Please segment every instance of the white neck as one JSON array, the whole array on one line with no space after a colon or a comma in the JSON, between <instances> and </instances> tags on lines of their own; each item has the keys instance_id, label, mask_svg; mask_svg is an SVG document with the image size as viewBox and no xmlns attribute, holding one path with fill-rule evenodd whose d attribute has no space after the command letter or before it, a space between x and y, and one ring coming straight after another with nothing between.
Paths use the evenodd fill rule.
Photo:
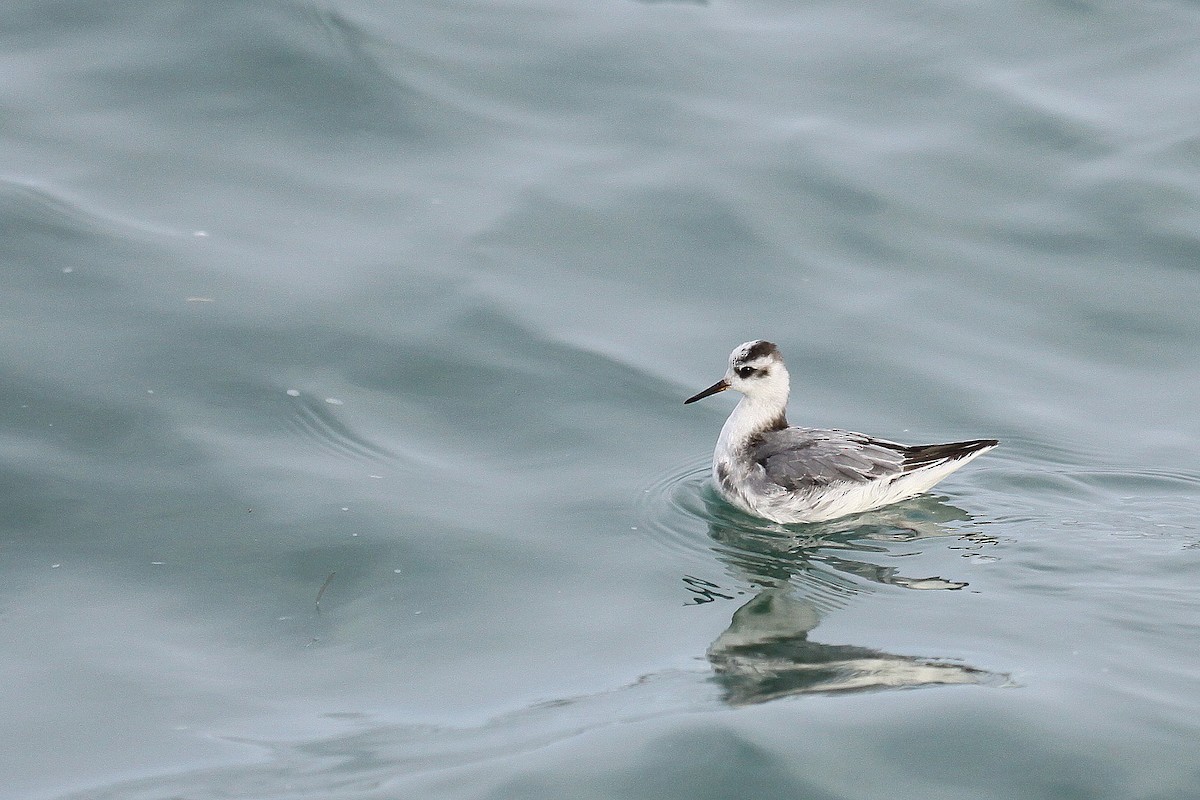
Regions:
<instances>
[{"instance_id":1,"label":"white neck","mask_svg":"<svg viewBox=\"0 0 1200 800\"><path fill-rule=\"evenodd\" d=\"M789 390L789 383L785 372L768 386L760 387L753 396L745 394L724 424L717 443L717 452L729 452L742 446L750 438L766 429L776 427L785 416Z\"/></svg>"}]
</instances>

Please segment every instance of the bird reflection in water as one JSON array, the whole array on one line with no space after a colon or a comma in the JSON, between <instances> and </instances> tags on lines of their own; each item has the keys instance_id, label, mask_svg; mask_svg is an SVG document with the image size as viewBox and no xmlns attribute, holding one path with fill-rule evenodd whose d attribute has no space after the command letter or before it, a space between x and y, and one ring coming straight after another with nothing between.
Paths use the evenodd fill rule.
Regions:
<instances>
[{"instance_id":1,"label":"bird reflection in water","mask_svg":"<svg viewBox=\"0 0 1200 800\"><path fill-rule=\"evenodd\" d=\"M706 654L728 704L749 705L798 694L851 692L955 684L1003 684L1008 677L950 660L894 654L855 645L824 644L807 638L824 615L840 607L854 595L870 591L873 583L918 590L957 590L968 584L935 576L911 578L898 570L850 557L848 553L892 553L896 544L934 537L954 537L970 549L985 546L991 537L951 530L946 523L968 519L966 512L929 497L912 503L833 524L806 527L802 533L780 527L737 524L723 512L714 513L709 531L717 553L741 583L756 587L757 593L734 613L729 626L709 647ZM697 604L733 597L733 593L709 582L687 578Z\"/></svg>"}]
</instances>

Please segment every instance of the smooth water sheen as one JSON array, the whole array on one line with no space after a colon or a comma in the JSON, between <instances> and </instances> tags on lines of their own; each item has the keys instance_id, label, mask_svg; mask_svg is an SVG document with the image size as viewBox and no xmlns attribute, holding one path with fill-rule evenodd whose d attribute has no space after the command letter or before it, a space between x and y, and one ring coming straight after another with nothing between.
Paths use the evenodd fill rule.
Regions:
<instances>
[{"instance_id":1,"label":"smooth water sheen","mask_svg":"<svg viewBox=\"0 0 1200 800\"><path fill-rule=\"evenodd\" d=\"M0 798L224 798L809 798L813 800L1080 798L1183 800L1200 796L1200 45L1200 9L1191 3L867 4L361 0L182 3L16 0L4 10L0 190L0 638ZM794 377L790 421L918 443L996 436L1003 444L921 497L861 518L785 528L741 515L718 500L706 471L731 396L681 404L722 375L730 348L759 336L778 342Z\"/></svg>"}]
</instances>

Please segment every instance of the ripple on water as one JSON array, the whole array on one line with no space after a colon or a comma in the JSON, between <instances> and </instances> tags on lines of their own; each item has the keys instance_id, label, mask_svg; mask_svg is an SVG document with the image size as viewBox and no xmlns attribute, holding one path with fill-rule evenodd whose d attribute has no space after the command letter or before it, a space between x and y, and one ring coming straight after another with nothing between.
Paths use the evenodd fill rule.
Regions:
<instances>
[{"instance_id":1,"label":"ripple on water","mask_svg":"<svg viewBox=\"0 0 1200 800\"><path fill-rule=\"evenodd\" d=\"M1070 474L1075 480L1089 487L1109 493L1130 496L1171 495L1183 494L1194 497L1200 488L1200 472L1181 470L1094 468L1074 470Z\"/></svg>"},{"instance_id":2,"label":"ripple on water","mask_svg":"<svg viewBox=\"0 0 1200 800\"><path fill-rule=\"evenodd\" d=\"M846 598L876 583L911 589L960 589L967 583L935 576L906 576L885 561L913 554L914 542L932 538L955 539L948 549L959 550L964 557L979 558L979 550L995 545L996 539L972 528L970 514L933 496L924 496L884 509L826 523L783 525L749 516L720 499L709 477L709 461L704 457L677 466L660 476L643 490L638 529L658 545L685 559L688 569L697 572L716 558L742 583L754 587L790 583L804 588L812 601L826 610L843 605Z\"/></svg>"},{"instance_id":3,"label":"ripple on water","mask_svg":"<svg viewBox=\"0 0 1200 800\"><path fill-rule=\"evenodd\" d=\"M338 457L376 463L395 459L396 455L384 447L373 442L357 433L337 416L335 409L343 404L339 401L333 404L329 399L321 399L304 395L297 390L291 389L287 393L295 409L289 420L292 429L325 452Z\"/></svg>"},{"instance_id":4,"label":"ripple on water","mask_svg":"<svg viewBox=\"0 0 1200 800\"><path fill-rule=\"evenodd\" d=\"M881 585L913 590L962 589L967 583L934 575L905 575L899 570L913 568L913 560L886 562L915 554L918 539L956 537L959 541L942 547L983 547L994 541L960 525L969 515L935 497L923 497L879 511L832 522L809 525L782 525L744 515L716 496L706 459L682 464L656 479L643 493L640 529L668 550L691 561L720 562L734 582L697 577L707 571L690 563L684 582L695 595L692 605L724 600L739 604L726 628L705 651L725 701L732 705L758 704L789 695L860 691L949 684L1006 684L1008 677L952 660L902 655L851 644L826 643L814 631L824 617L847 605L854 596L875 591Z\"/></svg>"}]
</instances>

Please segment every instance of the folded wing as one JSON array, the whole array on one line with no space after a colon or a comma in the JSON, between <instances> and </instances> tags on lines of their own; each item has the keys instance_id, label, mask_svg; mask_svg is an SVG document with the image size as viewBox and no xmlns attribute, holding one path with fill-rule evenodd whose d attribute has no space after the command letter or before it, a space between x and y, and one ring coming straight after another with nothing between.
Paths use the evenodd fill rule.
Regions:
<instances>
[{"instance_id":1,"label":"folded wing","mask_svg":"<svg viewBox=\"0 0 1200 800\"><path fill-rule=\"evenodd\" d=\"M996 445L997 440L976 440L944 444L908 446L847 431L791 427L764 433L750 444L750 458L762 467L768 480L790 491L804 491L841 483L867 483L940 466Z\"/></svg>"}]
</instances>

